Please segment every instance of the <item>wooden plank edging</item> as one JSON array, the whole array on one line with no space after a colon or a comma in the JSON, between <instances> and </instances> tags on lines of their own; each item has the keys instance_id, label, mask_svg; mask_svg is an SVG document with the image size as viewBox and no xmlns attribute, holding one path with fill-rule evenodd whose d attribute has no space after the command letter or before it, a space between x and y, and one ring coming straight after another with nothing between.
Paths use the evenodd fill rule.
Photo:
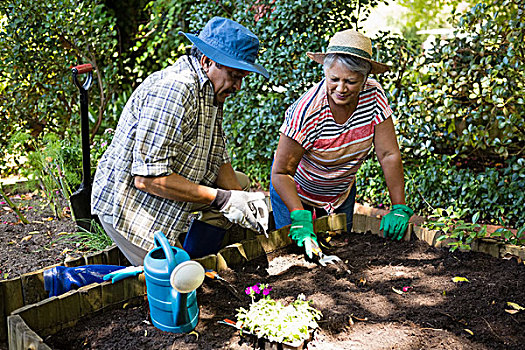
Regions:
<instances>
[{"instance_id":1,"label":"wooden plank edging","mask_svg":"<svg viewBox=\"0 0 525 350\"><path fill-rule=\"evenodd\" d=\"M7 317L15 310L27 305L37 303L47 298L48 294L45 290L43 272L48 269L57 266L62 266L73 267L86 265L89 260L93 264L97 262L110 265L129 266L130 264L115 244L105 250L77 258L66 260L64 263L52 265L39 270L33 271L11 279L0 281L0 344L8 340L8 329Z\"/></svg>"},{"instance_id":2,"label":"wooden plank edging","mask_svg":"<svg viewBox=\"0 0 525 350\"><path fill-rule=\"evenodd\" d=\"M146 295L144 279L144 275L140 275L136 278L128 278L113 284L109 281L102 283L89 285L57 297L48 298L35 304L24 306L12 312L8 319L9 345L14 344L12 349L26 349L24 339L36 346L42 335L46 336L73 325L81 318L95 312L126 302L130 302ZM289 226L268 233L268 237L261 235L228 246L222 249L216 254L197 259L204 267L221 271L231 266L238 265L287 246L293 243L288 236ZM525 261L525 247L506 245L492 239L482 239L473 244L473 250L487 253L499 257L510 255L518 257ZM447 241L437 241L438 232L410 223L404 240L417 239L422 240L435 247L444 247ZM353 220L353 231L360 233L369 233L382 236L379 229L381 217L355 214ZM325 231L344 231L346 227L346 216L339 214L335 217L322 217L315 221L316 228L321 227ZM0 289L0 296L6 293L6 289ZM50 349L42 341L42 349ZM16 288L14 283L11 288Z\"/></svg>"}]
</instances>

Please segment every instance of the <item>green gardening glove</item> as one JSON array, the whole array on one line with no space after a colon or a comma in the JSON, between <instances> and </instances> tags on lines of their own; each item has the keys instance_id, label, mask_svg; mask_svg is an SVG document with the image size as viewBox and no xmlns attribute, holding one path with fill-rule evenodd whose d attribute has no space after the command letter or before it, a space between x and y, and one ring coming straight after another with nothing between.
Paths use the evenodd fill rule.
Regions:
<instances>
[{"instance_id":1,"label":"green gardening glove","mask_svg":"<svg viewBox=\"0 0 525 350\"><path fill-rule=\"evenodd\" d=\"M312 257L312 248L311 239L317 243L317 238L314 232L313 225L312 212L305 210L295 210L290 213L290 215L292 222L290 230L289 237L300 247L305 247L305 251L307 256L311 259Z\"/></svg>"},{"instance_id":2,"label":"green gardening glove","mask_svg":"<svg viewBox=\"0 0 525 350\"><path fill-rule=\"evenodd\" d=\"M380 226L380 230L383 230L383 234L385 238L390 238L393 240L401 240L403 237L406 231L410 217L415 213L408 206L401 204L393 205L392 210L386 215L382 218Z\"/></svg>"}]
</instances>

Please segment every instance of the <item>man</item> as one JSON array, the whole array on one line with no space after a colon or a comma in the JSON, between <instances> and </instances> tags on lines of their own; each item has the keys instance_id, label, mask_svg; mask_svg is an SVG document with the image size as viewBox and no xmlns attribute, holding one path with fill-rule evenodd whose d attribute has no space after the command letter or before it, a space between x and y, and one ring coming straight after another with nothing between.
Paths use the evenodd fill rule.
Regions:
<instances>
[{"instance_id":1,"label":"man","mask_svg":"<svg viewBox=\"0 0 525 350\"><path fill-rule=\"evenodd\" d=\"M223 101L241 88L242 80L252 71L269 78L268 72L255 62L259 47L259 39L242 25L225 18L214 17L206 25L198 36L182 32L193 44L191 55L180 57L174 65L150 75L133 93L122 112L112 143L99 162L94 179L92 194L92 212L98 215L105 230L134 266L142 265L145 254L154 247L153 232L161 230L173 246L178 244L179 235L186 232L189 213L196 211L222 213L230 221L252 229L263 231L267 228L268 213L263 194L242 191L250 186L247 178L233 171L226 149L222 126ZM187 233L203 247L209 248L210 242L199 240L199 229L191 230ZM211 232L222 240L224 228L212 226ZM216 247L204 250L211 253ZM242 187L239 178L245 183Z\"/></svg>"}]
</instances>

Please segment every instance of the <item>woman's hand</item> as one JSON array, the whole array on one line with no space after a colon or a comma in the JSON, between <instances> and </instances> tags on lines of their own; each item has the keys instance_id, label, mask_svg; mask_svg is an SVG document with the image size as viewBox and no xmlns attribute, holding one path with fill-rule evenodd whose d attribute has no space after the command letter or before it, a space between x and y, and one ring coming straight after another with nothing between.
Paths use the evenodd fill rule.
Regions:
<instances>
[{"instance_id":1,"label":"woman's hand","mask_svg":"<svg viewBox=\"0 0 525 350\"><path fill-rule=\"evenodd\" d=\"M413 215L413 210L407 206L402 204L395 204L390 212L382 218L380 226L380 230L383 230L383 235L385 238L389 238L393 240L401 240L403 237L407 229L410 217Z\"/></svg>"},{"instance_id":2,"label":"woman's hand","mask_svg":"<svg viewBox=\"0 0 525 350\"><path fill-rule=\"evenodd\" d=\"M317 243L317 238L314 232L313 226L313 222L312 213L306 210L295 210L290 213L290 215L292 222L290 230L289 237L300 247L304 246L306 255L311 259L312 257L312 245L309 239L311 239Z\"/></svg>"}]
</instances>

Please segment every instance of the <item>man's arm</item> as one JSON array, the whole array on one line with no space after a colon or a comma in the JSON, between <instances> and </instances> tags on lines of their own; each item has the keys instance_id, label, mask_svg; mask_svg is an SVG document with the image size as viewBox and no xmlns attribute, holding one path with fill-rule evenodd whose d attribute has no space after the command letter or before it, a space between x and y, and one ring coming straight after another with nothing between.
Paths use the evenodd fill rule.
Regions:
<instances>
[{"instance_id":1,"label":"man's arm","mask_svg":"<svg viewBox=\"0 0 525 350\"><path fill-rule=\"evenodd\" d=\"M166 176L151 177L135 176L134 181L135 187L138 189L160 197L170 199L176 201L209 204L215 199L217 192L215 188L197 184L192 182L177 174L173 174ZM243 190L237 179L231 163L225 163L220 168L216 183L219 188L227 190Z\"/></svg>"},{"instance_id":2,"label":"man's arm","mask_svg":"<svg viewBox=\"0 0 525 350\"><path fill-rule=\"evenodd\" d=\"M138 189L160 197L170 199L176 201L209 204L214 200L217 194L217 190L213 188L197 184L196 184L177 174L174 173L167 176L151 177L135 176L134 181L135 187Z\"/></svg>"},{"instance_id":3,"label":"man's arm","mask_svg":"<svg viewBox=\"0 0 525 350\"><path fill-rule=\"evenodd\" d=\"M238 180L234 170L231 163L224 163L219 169L218 176L216 180L216 184L219 188L227 190L243 190Z\"/></svg>"}]
</instances>

